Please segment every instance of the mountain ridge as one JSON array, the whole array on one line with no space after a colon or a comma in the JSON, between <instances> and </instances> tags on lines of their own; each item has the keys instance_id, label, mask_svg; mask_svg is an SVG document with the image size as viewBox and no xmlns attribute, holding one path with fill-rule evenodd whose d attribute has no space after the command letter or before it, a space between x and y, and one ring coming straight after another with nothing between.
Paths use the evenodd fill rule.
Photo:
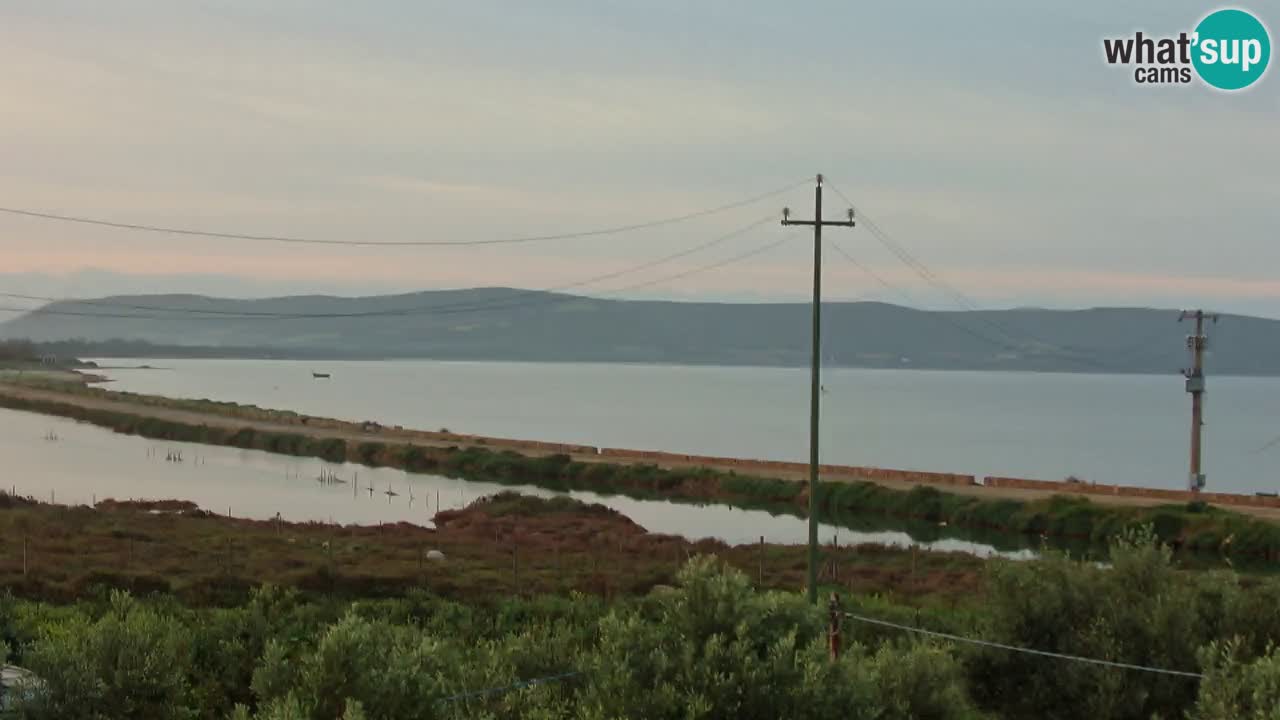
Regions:
<instances>
[{"instance_id":1,"label":"mountain ridge","mask_svg":"<svg viewBox=\"0 0 1280 720\"><path fill-rule=\"evenodd\" d=\"M230 299L194 294L146 294L60 301L0 324L0 338L87 345L142 343L171 357L267 356L308 358L399 358L805 366L809 360L810 306L806 303L746 303L611 299L514 288L475 288L366 296L293 295L256 299ZM1186 363L1185 337L1190 326L1177 323L1178 310L1136 307L1099 307L1079 309L923 310L887 303L830 301L823 304L824 362L837 366L1143 373L1174 373ZM1280 376L1280 320L1225 314L1211 330L1210 373ZM276 317L272 315L320 314L325 317Z\"/></svg>"}]
</instances>

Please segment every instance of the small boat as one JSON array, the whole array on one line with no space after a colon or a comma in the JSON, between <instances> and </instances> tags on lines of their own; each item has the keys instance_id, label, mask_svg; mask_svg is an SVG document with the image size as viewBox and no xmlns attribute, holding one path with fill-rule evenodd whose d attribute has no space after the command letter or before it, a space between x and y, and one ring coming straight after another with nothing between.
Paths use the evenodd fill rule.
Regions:
<instances>
[{"instance_id":1,"label":"small boat","mask_svg":"<svg viewBox=\"0 0 1280 720\"><path fill-rule=\"evenodd\" d=\"M330 373L322 373L313 371L312 374L314 379L330 379Z\"/></svg>"}]
</instances>

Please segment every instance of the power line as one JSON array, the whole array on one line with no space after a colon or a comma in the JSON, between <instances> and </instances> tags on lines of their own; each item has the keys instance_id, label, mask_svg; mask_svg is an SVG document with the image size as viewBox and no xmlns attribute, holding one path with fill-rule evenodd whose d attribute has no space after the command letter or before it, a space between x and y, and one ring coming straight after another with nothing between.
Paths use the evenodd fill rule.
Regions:
<instances>
[{"instance_id":1,"label":"power line","mask_svg":"<svg viewBox=\"0 0 1280 720\"><path fill-rule=\"evenodd\" d=\"M1113 366L1119 360L1147 357L1153 357L1162 350L1151 347L1153 342L1168 334L1167 329L1159 329L1137 342L1115 351L1106 351L1110 362ZM865 264L849 253L837 243L835 249L850 262L889 291L896 293L908 301L908 304L919 307L919 303L903 288L891 284ZM943 313L929 313L934 316L945 320L950 324L986 341L999 346L1003 349L1018 349L1008 343L991 339L975 333L968 328L953 320L950 315ZM1058 345L1064 349L1086 352L1095 352L1088 348L1081 348L1071 345ZM1079 359L1074 356L1060 356L1075 359Z\"/></svg>"},{"instance_id":2,"label":"power line","mask_svg":"<svg viewBox=\"0 0 1280 720\"><path fill-rule=\"evenodd\" d=\"M613 294L643 288L700 273L715 270L770 251L786 243L788 239L784 237L714 263L705 265L671 275L618 288L608 291L608 293Z\"/></svg>"},{"instance_id":3,"label":"power line","mask_svg":"<svg viewBox=\"0 0 1280 720\"><path fill-rule=\"evenodd\" d=\"M924 314L957 329L974 338L1003 350L1017 350L1016 346L1005 340L994 339L977 331L955 319L948 313L919 310ZM906 291L892 285L875 273L849 253L837 242L832 242L837 252L853 264L869 274L889 290L901 292L905 295Z\"/></svg>"},{"instance_id":4,"label":"power line","mask_svg":"<svg viewBox=\"0 0 1280 720\"><path fill-rule=\"evenodd\" d=\"M528 303L508 298L486 302L468 302L448 303L384 311L370 311L359 313L319 313L305 314L269 313L237 314L233 311L221 311L215 316L192 314L196 312L209 312L183 308L163 308L152 306L131 306L137 309L145 309L173 313L169 315L153 315L133 313L89 312L56 309L0 307L0 311L60 316L89 317L153 320L171 320L179 318L200 321L220 321L234 319L264 319L287 320L356 318L421 315L446 315L504 309L548 303L571 302L585 299L577 296L566 297L553 294L558 290L586 284L591 281L580 281L557 289L519 291L516 297L533 296ZM771 250L786 242L785 237L724 259L653 279L619 287L605 292L615 294L719 269ZM700 246L698 249L741 235L767 221L757 221ZM117 306L105 301L92 301L82 303L110 307ZM691 254L693 249L675 254L680 256ZM623 271L609 273L610 277L621 275ZM650 261L646 266L656 265L659 261ZM126 303L119 305L130 309Z\"/></svg>"},{"instance_id":5,"label":"power line","mask_svg":"<svg viewBox=\"0 0 1280 720\"><path fill-rule=\"evenodd\" d=\"M1249 454L1259 454L1268 450L1277 445L1280 445L1280 436L1277 436L1262 446L1250 452Z\"/></svg>"},{"instance_id":6,"label":"power line","mask_svg":"<svg viewBox=\"0 0 1280 720\"><path fill-rule=\"evenodd\" d=\"M962 292L949 284L888 235L885 231L859 208L837 187L833 185L832 189L859 214L864 226L888 249L906 265L912 269L930 284L954 297L963 308L971 310L981 309Z\"/></svg>"},{"instance_id":7,"label":"power line","mask_svg":"<svg viewBox=\"0 0 1280 720\"><path fill-rule=\"evenodd\" d=\"M8 207L0 207L2 213L38 219L155 233L212 238L300 244L372 247L443 246L462 246L512 244L612 235L678 223L746 206L797 188L807 181L799 181L780 188L729 203L680 215L636 223L589 230L554 234L498 238L479 240L430 240L408 241L342 240L261 234L247 234L114 221L83 216L70 215Z\"/></svg>"},{"instance_id":8,"label":"power line","mask_svg":"<svg viewBox=\"0 0 1280 720\"><path fill-rule=\"evenodd\" d=\"M969 336L1004 351L1024 352L1024 348L1006 332L1001 334L1003 338L989 336L963 323L952 312L930 311L917 308L924 315L951 326ZM1062 351L1071 347L1040 340L1040 344L1058 348L1057 352L1039 348L1031 354L1036 356L1056 359L1075 363L1098 370L1110 370L1117 371L1125 369L1117 365L1114 358L1108 363ZM839 253L849 261L875 278L886 288L899 293L911 300L906 291L891 284L858 260L837 243L833 243ZM1000 326L987 320L988 325ZM969 312L984 312L979 309Z\"/></svg>"},{"instance_id":9,"label":"power line","mask_svg":"<svg viewBox=\"0 0 1280 720\"><path fill-rule=\"evenodd\" d=\"M1157 354L1163 355L1165 351L1152 343L1169 335L1169 330L1161 328L1139 341L1114 351L1108 351L1107 355L1112 362L1123 359L1141 358L1146 359L1154 359Z\"/></svg>"},{"instance_id":10,"label":"power line","mask_svg":"<svg viewBox=\"0 0 1280 720\"><path fill-rule=\"evenodd\" d=\"M0 292L0 297L35 301L71 303L81 305L171 313L175 316L192 315L226 316L236 318L302 319L319 318L331 319L338 318L404 315L475 306L475 301L419 305L402 308L352 313L291 313L167 307L105 300L85 300ZM708 249L739 236L772 220L766 217L694 246L641 264L582 279L566 284L548 288L521 291L520 296L540 295L568 290L638 272ZM503 302L511 302L509 297Z\"/></svg>"},{"instance_id":11,"label":"power line","mask_svg":"<svg viewBox=\"0 0 1280 720\"><path fill-rule=\"evenodd\" d=\"M1204 679L1204 674L1097 659L1021 647L971 638L899 624L846 612L846 617L855 621L973 645L1057 659L1067 661L1086 663L1115 668L1197 679Z\"/></svg>"},{"instance_id":12,"label":"power line","mask_svg":"<svg viewBox=\"0 0 1280 720\"><path fill-rule=\"evenodd\" d=\"M1006 339L1002 343L983 338L1008 350L1024 350L1024 345L1032 345L1035 354L1052 357L1100 370L1122 370L1119 366L1071 353L1074 348L1046 339L1025 331L1016 331L985 316L986 312L962 292L944 280L893 239L869 217L862 212L839 188L832 186L833 190L861 216L862 223L882 245L930 285L952 296L963 309L974 313L973 318ZM951 323L976 337L984 337L956 323ZM946 318L949 323L950 319L945 313L933 313L938 317Z\"/></svg>"},{"instance_id":13,"label":"power line","mask_svg":"<svg viewBox=\"0 0 1280 720\"><path fill-rule=\"evenodd\" d=\"M860 209L837 187L833 186L833 190L861 216L864 225L881 244L934 288L952 296L963 309L975 312L982 312L981 308L965 294L945 281L894 239ZM1007 337L1011 342L1018 343L1018 333L1012 332L1002 325L979 315L974 318L988 325L998 333ZM1024 332L1024 338L1031 339L1033 343L1061 348L1061 344L1053 343Z\"/></svg>"},{"instance_id":14,"label":"power line","mask_svg":"<svg viewBox=\"0 0 1280 720\"><path fill-rule=\"evenodd\" d=\"M893 285L884 278L844 249L838 241L833 241L833 246L838 253L862 272L870 277L887 290L899 295L911 305L919 307L919 303L904 289Z\"/></svg>"},{"instance_id":15,"label":"power line","mask_svg":"<svg viewBox=\"0 0 1280 720\"><path fill-rule=\"evenodd\" d=\"M6 312L20 314L40 314L60 316L113 318L128 319L173 319L172 315L168 317L115 313L96 313L69 311L44 311L39 308L21 308L9 306L0 306L0 312Z\"/></svg>"},{"instance_id":16,"label":"power line","mask_svg":"<svg viewBox=\"0 0 1280 720\"><path fill-rule=\"evenodd\" d=\"M573 671L550 676L542 677L514 683L510 685L491 688L483 690L461 693L446 697L438 701L441 705L480 697L485 697L553 682L556 682L585 674L579 671Z\"/></svg>"}]
</instances>

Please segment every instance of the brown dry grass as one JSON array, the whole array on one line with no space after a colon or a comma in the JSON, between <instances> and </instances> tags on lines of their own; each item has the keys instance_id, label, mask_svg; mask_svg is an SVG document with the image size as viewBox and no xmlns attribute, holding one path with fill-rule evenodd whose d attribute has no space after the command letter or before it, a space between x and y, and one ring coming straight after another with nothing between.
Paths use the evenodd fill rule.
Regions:
<instances>
[{"instance_id":1,"label":"brown dry grass","mask_svg":"<svg viewBox=\"0 0 1280 720\"><path fill-rule=\"evenodd\" d=\"M693 554L715 554L757 579L766 587L800 589L805 577L805 549L801 546L729 546L717 541L688 542L680 538L647 533L624 517L587 510L495 515L476 509L456 513L438 530L409 525L347 526L234 519L202 512L157 511L128 503L102 503L98 509L39 504L0 495L0 587L22 596L61 601L78 599L109 586L140 592L169 592L197 604L233 601L264 581L347 598L396 595L415 587L462 599L494 599L514 594L585 592L607 596L644 593L660 584L672 584L677 569ZM823 582L863 593L890 594L907 601L939 596L953 600L977 591L982 560L964 555L920 552L865 546L829 551ZM447 560L437 563L424 557L429 550L442 550Z\"/></svg>"}]
</instances>

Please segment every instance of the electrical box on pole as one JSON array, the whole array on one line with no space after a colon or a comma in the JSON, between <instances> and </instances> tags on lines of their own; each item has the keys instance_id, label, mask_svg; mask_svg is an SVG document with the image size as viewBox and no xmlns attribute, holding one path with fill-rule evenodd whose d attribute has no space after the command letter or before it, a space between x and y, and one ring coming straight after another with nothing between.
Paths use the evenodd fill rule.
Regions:
<instances>
[{"instance_id":1,"label":"electrical box on pole","mask_svg":"<svg viewBox=\"0 0 1280 720\"><path fill-rule=\"evenodd\" d=\"M1205 487L1206 478L1202 470L1202 445L1203 409L1205 389L1205 382L1203 362L1209 339L1204 333L1204 320L1209 319L1216 323L1219 317L1215 314L1206 313L1202 310L1182 311L1179 320L1195 319L1195 334L1187 336L1186 345L1191 355L1191 366L1183 371L1186 380L1185 389L1192 397L1191 437L1190 442L1190 467L1188 479L1188 488L1193 492L1198 492Z\"/></svg>"}]
</instances>

